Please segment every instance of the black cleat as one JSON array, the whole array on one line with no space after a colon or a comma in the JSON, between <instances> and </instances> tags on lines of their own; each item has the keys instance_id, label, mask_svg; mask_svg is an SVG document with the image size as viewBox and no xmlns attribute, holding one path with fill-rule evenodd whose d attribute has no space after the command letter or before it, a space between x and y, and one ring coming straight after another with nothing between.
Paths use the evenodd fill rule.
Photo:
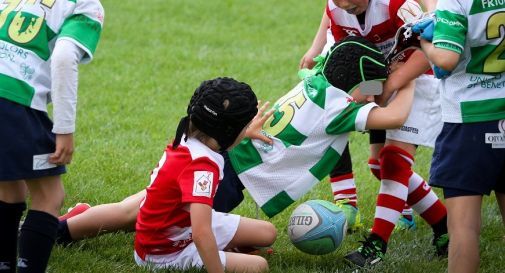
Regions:
<instances>
[{"instance_id":1,"label":"black cleat","mask_svg":"<svg viewBox=\"0 0 505 273\"><path fill-rule=\"evenodd\" d=\"M362 241L363 245L358 248L357 250L347 254L344 258L347 262L353 266L364 267L371 267L382 261L387 248L387 244L381 239L375 236L371 235L364 241Z\"/></svg>"}]
</instances>

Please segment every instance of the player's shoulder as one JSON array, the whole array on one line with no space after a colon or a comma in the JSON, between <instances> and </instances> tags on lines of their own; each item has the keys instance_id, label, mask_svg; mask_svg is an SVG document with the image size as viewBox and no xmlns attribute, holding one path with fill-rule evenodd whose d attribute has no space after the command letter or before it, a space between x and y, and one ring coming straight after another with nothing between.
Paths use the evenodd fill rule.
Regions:
<instances>
[{"instance_id":1,"label":"player's shoulder","mask_svg":"<svg viewBox=\"0 0 505 273\"><path fill-rule=\"evenodd\" d=\"M211 169L215 169L215 168L219 169L220 177L223 177L224 159L222 155L212 150L201 142L193 138L189 138L183 145L187 147L189 152L191 156L192 161L191 165L198 165L202 167L204 165Z\"/></svg>"}]
</instances>

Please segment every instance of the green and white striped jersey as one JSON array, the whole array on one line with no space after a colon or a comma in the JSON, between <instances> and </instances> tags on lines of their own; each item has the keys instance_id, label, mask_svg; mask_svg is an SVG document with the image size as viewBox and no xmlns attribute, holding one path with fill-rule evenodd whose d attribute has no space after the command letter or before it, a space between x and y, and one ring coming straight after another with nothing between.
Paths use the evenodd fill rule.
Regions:
<instances>
[{"instance_id":1,"label":"green and white striped jersey","mask_svg":"<svg viewBox=\"0 0 505 273\"><path fill-rule=\"evenodd\" d=\"M81 62L90 62L96 49L102 28L104 12L99 0L0 0L0 97L4 98L37 110L47 111L46 107L50 100L51 82L51 73L50 68L51 56L56 40L61 39L68 39L84 50L86 54Z\"/></svg>"},{"instance_id":2,"label":"green and white striped jersey","mask_svg":"<svg viewBox=\"0 0 505 273\"><path fill-rule=\"evenodd\" d=\"M274 145L269 145L257 140L246 139L233 149L229 153L232 164L240 179L251 195L267 215L271 217L278 213L299 198L309 190L318 182L328 175L339 159L348 141L349 131L364 131L370 109L378 105L372 103L364 105L358 104L347 93L330 85L320 73L305 79L275 103L275 114L264 124L264 131L273 137Z\"/></svg>"},{"instance_id":3,"label":"green and white striped jersey","mask_svg":"<svg viewBox=\"0 0 505 273\"><path fill-rule=\"evenodd\" d=\"M505 0L453 0L449 1L438 1L436 13L436 22L433 43L436 47L451 50L461 54L459 63L450 76L441 82L442 112L444 122L459 123L481 122L486 121L505 119Z\"/></svg>"}]
</instances>

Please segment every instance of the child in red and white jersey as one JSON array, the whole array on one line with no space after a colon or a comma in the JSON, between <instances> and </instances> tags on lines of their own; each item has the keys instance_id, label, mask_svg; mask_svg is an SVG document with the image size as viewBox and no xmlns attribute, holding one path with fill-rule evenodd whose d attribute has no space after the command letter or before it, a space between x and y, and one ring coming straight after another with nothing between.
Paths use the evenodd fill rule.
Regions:
<instances>
[{"instance_id":1,"label":"child in red and white jersey","mask_svg":"<svg viewBox=\"0 0 505 273\"><path fill-rule=\"evenodd\" d=\"M196 90L187 109L187 116L181 119L174 142L167 147L157 167L153 170L145 199L142 201L136 224L135 249L135 259L137 264L153 268L174 268L205 267L208 272L224 272L224 269L231 272L263 272L268 270L268 264L262 256L226 252L222 250L236 247L259 246L267 246L272 244L276 237L275 227L269 222L245 218L236 215L217 212L212 209L213 201L219 182L223 177L224 158L220 153L236 145L246 134L246 130L257 113L257 101L254 93L248 85L229 78L216 78L202 83Z\"/></svg>"}]
</instances>

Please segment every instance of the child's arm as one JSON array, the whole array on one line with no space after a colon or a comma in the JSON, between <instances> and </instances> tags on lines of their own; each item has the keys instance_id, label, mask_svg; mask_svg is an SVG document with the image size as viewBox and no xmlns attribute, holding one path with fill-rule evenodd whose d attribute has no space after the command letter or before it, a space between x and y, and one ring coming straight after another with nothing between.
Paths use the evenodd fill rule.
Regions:
<instances>
[{"instance_id":1,"label":"child's arm","mask_svg":"<svg viewBox=\"0 0 505 273\"><path fill-rule=\"evenodd\" d=\"M437 48L431 43L423 39L422 38L421 45L423 50L428 58L435 66L439 67L444 70L448 71L452 71L457 65L459 61L460 56L457 52L450 50L442 48Z\"/></svg>"},{"instance_id":2,"label":"child's arm","mask_svg":"<svg viewBox=\"0 0 505 273\"><path fill-rule=\"evenodd\" d=\"M192 232L192 238L195 245L206 269L208 273L225 272L219 256L216 241L212 229L212 209L209 205L198 203L190 203L190 213Z\"/></svg>"},{"instance_id":3,"label":"child's arm","mask_svg":"<svg viewBox=\"0 0 505 273\"><path fill-rule=\"evenodd\" d=\"M384 84L384 89L383 93L376 102L380 105L385 105L393 93L397 90L403 87L411 81L415 79L430 69L430 65L428 61L422 51L416 50L405 63L391 73L388 78Z\"/></svg>"},{"instance_id":4,"label":"child's arm","mask_svg":"<svg viewBox=\"0 0 505 273\"><path fill-rule=\"evenodd\" d=\"M72 42L67 40L58 40L55 45L51 58L51 94L53 102L53 114L54 124L52 132L56 135L56 143L55 152L49 158L49 162L54 164L61 165L69 164L72 158L74 147L73 134L75 130L75 124L77 97L78 73L78 64L85 54L84 50L80 48Z\"/></svg>"},{"instance_id":5,"label":"child's arm","mask_svg":"<svg viewBox=\"0 0 505 273\"><path fill-rule=\"evenodd\" d=\"M311 46L307 52L305 53L300 62L299 67L300 69L305 68L312 68L316 63L312 60L321 53L327 41L326 37L328 28L330 24L330 21L325 11L323 13L322 19L318 30Z\"/></svg>"},{"instance_id":6,"label":"child's arm","mask_svg":"<svg viewBox=\"0 0 505 273\"><path fill-rule=\"evenodd\" d=\"M414 95L414 88L415 86L414 81L410 81L410 82L403 86L397 93L394 99L389 103L387 107L376 107L372 109L368 115L366 126L365 129L393 129L401 127L405 122L410 112L411 107Z\"/></svg>"}]
</instances>

